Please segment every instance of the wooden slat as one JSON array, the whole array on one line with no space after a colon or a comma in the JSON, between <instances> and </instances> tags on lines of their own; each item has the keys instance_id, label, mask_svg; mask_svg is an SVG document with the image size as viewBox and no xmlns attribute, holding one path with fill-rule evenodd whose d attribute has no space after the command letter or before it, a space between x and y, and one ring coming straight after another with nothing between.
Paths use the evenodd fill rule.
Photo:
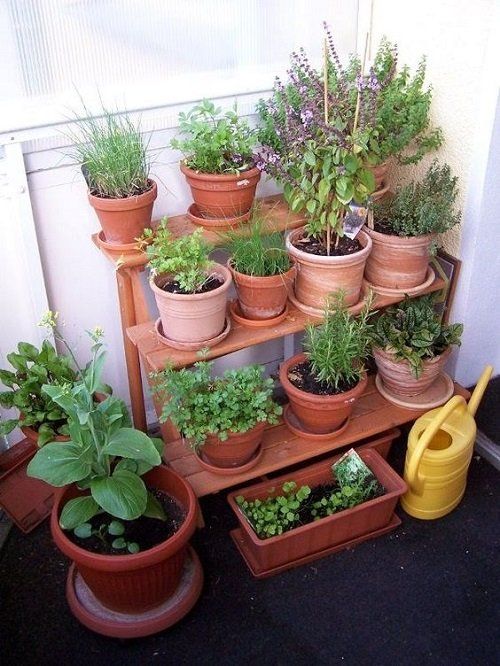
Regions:
<instances>
[{"instance_id":1,"label":"wooden slat","mask_svg":"<svg viewBox=\"0 0 500 666\"><path fill-rule=\"evenodd\" d=\"M374 378L370 377L367 389L356 404L349 425L345 431L336 438L321 442L304 439L290 432L284 423L268 427L264 433L263 444L264 451L261 461L252 469L242 474L227 476L212 474L202 468L184 440L180 439L166 444L164 458L175 470L187 479L198 496L214 493L291 465L302 462L390 429L415 420L427 410L408 410L391 404L380 395L374 385ZM455 383L455 393L468 398L470 393Z\"/></svg>"}]
</instances>

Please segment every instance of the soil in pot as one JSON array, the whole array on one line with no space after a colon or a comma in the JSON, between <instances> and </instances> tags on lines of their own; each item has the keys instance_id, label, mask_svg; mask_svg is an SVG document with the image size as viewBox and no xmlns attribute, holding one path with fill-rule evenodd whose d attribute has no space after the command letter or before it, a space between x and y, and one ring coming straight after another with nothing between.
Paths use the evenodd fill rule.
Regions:
<instances>
[{"instance_id":1,"label":"soil in pot","mask_svg":"<svg viewBox=\"0 0 500 666\"><path fill-rule=\"evenodd\" d=\"M326 382L320 381L316 378L312 371L310 361L304 361L288 369L288 378L295 387L300 390L318 395L332 395L341 394L350 390L356 386L357 382L348 383L344 382L337 388L333 387Z\"/></svg>"},{"instance_id":2,"label":"soil in pot","mask_svg":"<svg viewBox=\"0 0 500 666\"><path fill-rule=\"evenodd\" d=\"M309 254L320 256L342 256L353 254L362 250L363 246L355 239L351 239L345 236L338 240L338 242L332 242L330 249L330 254L328 255L326 247L320 240L313 237L304 237L296 240L292 243L296 248Z\"/></svg>"},{"instance_id":3,"label":"soil in pot","mask_svg":"<svg viewBox=\"0 0 500 666\"><path fill-rule=\"evenodd\" d=\"M223 280L216 277L210 277L203 285L200 289L194 292L187 292L181 288L178 282L174 280L169 281L163 284L158 285L162 290L170 293L181 294L195 293L196 294L206 293L218 288L223 285Z\"/></svg>"}]
</instances>

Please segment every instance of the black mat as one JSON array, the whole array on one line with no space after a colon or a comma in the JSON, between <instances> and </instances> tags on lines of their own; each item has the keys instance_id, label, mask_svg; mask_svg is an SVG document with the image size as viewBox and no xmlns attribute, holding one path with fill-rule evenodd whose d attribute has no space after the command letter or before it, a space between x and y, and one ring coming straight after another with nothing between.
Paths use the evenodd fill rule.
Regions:
<instances>
[{"instance_id":1,"label":"black mat","mask_svg":"<svg viewBox=\"0 0 500 666\"><path fill-rule=\"evenodd\" d=\"M203 595L194 610L179 624L160 635L130 642L103 638L88 631L73 618L66 604L64 588L68 564L51 542L47 524L26 537L13 529L0 559L0 661L4 664L55 664L62 665L125 664L253 664L313 665L320 664L372 665L492 665L500 662L496 639L500 619L498 611L499 496L498 471L481 459L473 459L466 496L460 506L450 515L438 521L416 521L397 509L404 523L395 533L267 580L257 581L251 577L227 533L236 524L221 495L202 500L207 527L196 535L195 544L204 566L206 579ZM390 460L401 470L404 441Z\"/></svg>"}]
</instances>

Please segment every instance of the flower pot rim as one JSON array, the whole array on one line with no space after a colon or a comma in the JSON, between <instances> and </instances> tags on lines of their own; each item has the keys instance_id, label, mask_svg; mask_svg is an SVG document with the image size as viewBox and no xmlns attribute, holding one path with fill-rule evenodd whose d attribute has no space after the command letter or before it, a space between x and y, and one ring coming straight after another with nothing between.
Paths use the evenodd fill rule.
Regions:
<instances>
[{"instance_id":1,"label":"flower pot rim","mask_svg":"<svg viewBox=\"0 0 500 666\"><path fill-rule=\"evenodd\" d=\"M370 228L365 224L362 229L366 233L372 238L372 240L378 241L388 245L390 244L395 245L421 245L425 246L434 240L438 234L433 233L415 236L400 236L396 234L385 234Z\"/></svg>"},{"instance_id":2,"label":"flower pot rim","mask_svg":"<svg viewBox=\"0 0 500 666\"><path fill-rule=\"evenodd\" d=\"M383 356L387 356L393 362L397 364L402 365L410 366L408 359L399 359L396 357L396 353L387 347L374 346L372 350L374 354L377 353ZM448 346L442 353L431 358L426 358L422 359L424 366L432 365L436 363L450 355L452 351L452 346Z\"/></svg>"},{"instance_id":3,"label":"flower pot rim","mask_svg":"<svg viewBox=\"0 0 500 666\"><path fill-rule=\"evenodd\" d=\"M286 235L285 240L286 248L293 258L304 264L308 263L314 266L327 266L329 267L337 265L347 266L364 262L370 253L372 248L372 239L365 231L361 230L355 238L363 245L362 249L351 254L339 256L321 256L305 252L294 246L292 241L300 235L305 236L305 227L301 227L292 230Z\"/></svg>"},{"instance_id":4,"label":"flower pot rim","mask_svg":"<svg viewBox=\"0 0 500 666\"><path fill-rule=\"evenodd\" d=\"M221 294L230 288L232 281L232 276L230 270L225 266L218 263L214 263L213 272L215 273L219 272L219 276L222 277L224 281L222 285L210 291L196 294L177 294L165 291L159 288L156 284L157 279L166 277L172 274L163 274L150 277L149 282L151 288L154 293L166 298L177 301L184 301L189 300L193 301L206 299Z\"/></svg>"},{"instance_id":5,"label":"flower pot rim","mask_svg":"<svg viewBox=\"0 0 500 666\"><path fill-rule=\"evenodd\" d=\"M213 174L211 173L193 170L186 165L185 160L180 160L180 171L187 177L204 181L210 181L229 182L247 179L256 177L258 174L260 178L261 171L255 166L248 169L237 174Z\"/></svg>"},{"instance_id":6,"label":"flower pot rim","mask_svg":"<svg viewBox=\"0 0 500 666\"><path fill-rule=\"evenodd\" d=\"M153 201L157 198L157 184L152 178L147 179L151 184L149 188L144 192L138 195L133 195L119 198L107 197L102 197L92 194L90 190L87 191L89 203L94 208L107 211L128 210L144 207Z\"/></svg>"},{"instance_id":7,"label":"flower pot rim","mask_svg":"<svg viewBox=\"0 0 500 666\"><path fill-rule=\"evenodd\" d=\"M228 269L232 274L236 282L236 278L245 283L254 282L270 283L272 281L276 281L281 278L285 279L287 277L291 278L296 269L295 265L292 264L288 270L270 275L264 276L252 275L240 272L233 267L232 258L229 258L226 264Z\"/></svg>"}]
</instances>

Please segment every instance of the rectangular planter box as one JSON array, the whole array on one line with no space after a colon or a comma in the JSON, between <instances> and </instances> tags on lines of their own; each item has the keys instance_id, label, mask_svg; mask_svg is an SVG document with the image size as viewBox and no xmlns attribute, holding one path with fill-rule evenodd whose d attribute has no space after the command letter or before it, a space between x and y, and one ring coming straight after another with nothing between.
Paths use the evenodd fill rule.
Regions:
<instances>
[{"instance_id":1,"label":"rectangular planter box","mask_svg":"<svg viewBox=\"0 0 500 666\"><path fill-rule=\"evenodd\" d=\"M358 453L386 490L385 494L354 507L299 527L280 535L266 539L260 539L246 519L236 502L236 497L241 495L248 500L263 499L280 494L284 482L294 480L298 486L307 485L314 487L330 481L332 477L331 466L340 456L336 456L330 459L267 481L252 485L229 494L228 501L240 524L238 532L238 546L253 564L252 569L254 573L268 572L306 558L312 558L316 554L337 548L389 526L399 497L406 492L407 487L403 480L375 450L365 449Z\"/></svg>"}]
</instances>

